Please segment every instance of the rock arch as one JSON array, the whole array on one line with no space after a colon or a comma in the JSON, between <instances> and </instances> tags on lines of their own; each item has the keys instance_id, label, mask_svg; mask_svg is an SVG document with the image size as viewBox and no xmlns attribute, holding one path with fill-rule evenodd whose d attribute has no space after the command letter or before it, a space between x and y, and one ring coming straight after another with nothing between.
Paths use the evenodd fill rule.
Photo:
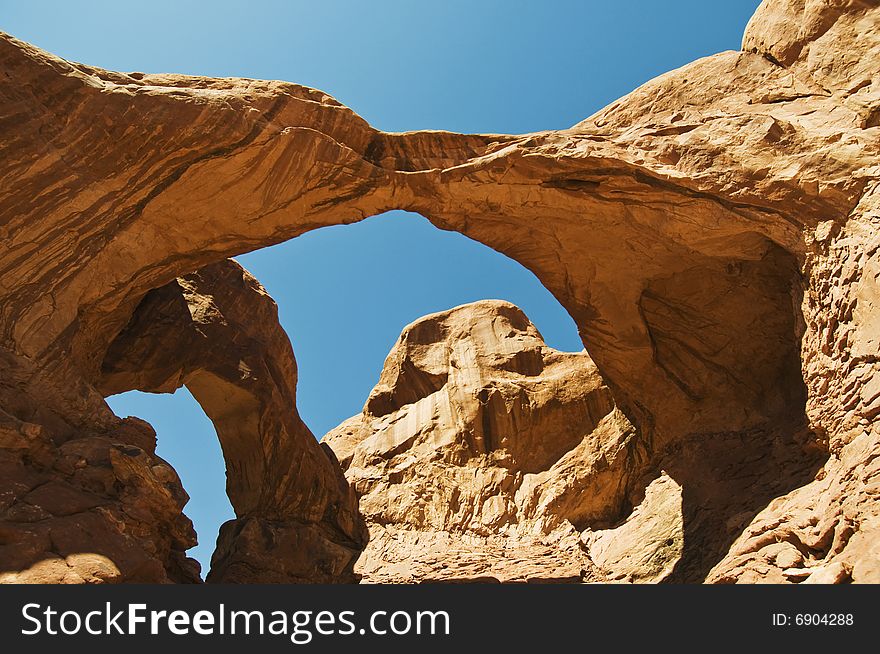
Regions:
<instances>
[{"instance_id":1,"label":"rock arch","mask_svg":"<svg viewBox=\"0 0 880 654\"><path fill-rule=\"evenodd\" d=\"M789 527L810 552L842 557L854 530L840 503L844 494L867 498L864 485L851 487L846 453L877 448L876 337L877 93L877 8L858 1L814 3L766 0L746 30L742 51L720 53L659 77L570 129L519 136L450 134L442 132L382 133L322 92L281 82L117 73L69 63L5 35L0 40L0 97L10 110L0 128L4 251L0 257L0 340L12 384L2 390L4 409L15 420L48 425L56 442L87 429L108 430L119 424L98 393L104 354L148 291L232 255L281 241L320 226L351 222L391 209L415 210L443 229L455 229L512 257L529 267L570 312L614 397L656 452L671 451L704 434L753 432L769 424L811 428L835 453L822 494L837 498L817 536L809 489L791 498ZM726 579L762 556L763 541L746 529L735 562L719 563ZM856 578L877 572L852 553L845 563ZM854 538L851 552L861 552L868 541Z\"/></svg>"},{"instance_id":2,"label":"rock arch","mask_svg":"<svg viewBox=\"0 0 880 654\"><path fill-rule=\"evenodd\" d=\"M354 582L353 565L368 538L354 495L342 475L332 451L320 445L296 412L296 362L287 336L278 321L276 305L257 281L234 261L227 260L206 267L146 294L123 330L112 343L103 362L99 389L105 396L126 391L172 392L185 384L213 422L222 446L227 472L227 492L237 518L222 526L208 581L235 582Z\"/></svg>"},{"instance_id":3,"label":"rock arch","mask_svg":"<svg viewBox=\"0 0 880 654\"><path fill-rule=\"evenodd\" d=\"M43 251L60 253L49 266L13 259L3 271L11 286L5 304L4 336L24 354L39 361L66 347L86 377L95 380L99 357L144 292L215 261L325 225L345 223L394 208L417 211L442 228L455 229L514 258L530 268L573 315L592 354L627 410L653 422L659 431L697 431L767 419L762 410L739 401L730 380L746 378L759 396L776 393L779 361L768 361L768 371L738 370L761 363L741 350L747 325L766 321L763 307L704 308L683 306L683 331L718 330L728 360L712 360L712 351L695 368L718 369L727 380L689 384L662 363L685 353L657 354L674 340L650 325L663 304L683 304L674 290L664 299L662 287L708 277L720 282L747 263L763 261L773 248L782 248L794 261L805 256L799 230L841 210L840 205L805 191L796 183L776 183L778 200L769 204L743 179L743 195L665 170L662 165L635 164L635 148L615 133L612 118L623 129L649 100L655 107L649 120L673 127L642 127L642 132L672 133L653 137L654 151L681 131L681 118L662 112L655 99L671 107L691 104L702 90L660 79L635 92L629 100L568 131L515 137L432 133L386 134L374 130L352 112L321 93L289 84L158 76L128 76L67 64L31 47L6 40L4 62L15 75L33 82L24 88L47 88L59 102L51 114L34 106L41 99L18 92L16 100L30 131L50 135L55 148L89 138L89 149L69 148L45 162L52 168L29 180L32 162L46 156L47 136L22 144L7 176L14 188L8 202L12 244L39 242ZM763 57L730 52L691 66L693 75L734 76L745 97L788 82L790 77ZM39 193L33 184L72 169L77 173L64 193ZM101 177L113 190L82 207L69 198L94 188ZM762 161L754 156L718 172L744 179ZM711 121L712 132L738 129L753 116ZM793 284L798 271L791 263L777 272L770 271ZM97 127L86 116L103 115L105 125ZM31 289L46 288L35 303ZM768 347L765 357L780 357Z\"/></svg>"}]
</instances>

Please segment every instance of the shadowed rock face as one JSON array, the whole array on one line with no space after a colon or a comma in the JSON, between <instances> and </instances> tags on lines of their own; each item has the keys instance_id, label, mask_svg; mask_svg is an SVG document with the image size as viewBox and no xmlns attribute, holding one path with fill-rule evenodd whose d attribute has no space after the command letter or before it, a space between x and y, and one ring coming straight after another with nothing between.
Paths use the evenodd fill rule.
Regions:
<instances>
[{"instance_id":1,"label":"shadowed rock face","mask_svg":"<svg viewBox=\"0 0 880 654\"><path fill-rule=\"evenodd\" d=\"M180 512L188 499L174 470L155 453L156 435L148 424L134 417L120 421L114 429L99 432L85 431L61 444L52 443L41 425L18 420L4 413L0 427L0 509L4 518L0 526L0 583L112 583L121 581L147 583L191 583L199 581L199 563L186 557L185 551L197 544L191 521Z\"/></svg>"},{"instance_id":2,"label":"shadowed rock face","mask_svg":"<svg viewBox=\"0 0 880 654\"><path fill-rule=\"evenodd\" d=\"M743 51L720 53L658 77L570 129L517 136L380 132L324 93L288 83L113 72L67 62L5 35L0 38L0 102L5 109L0 126L0 408L13 433L37 433L30 447L57 448L91 435L116 443L121 423L103 402L106 354L151 291L233 255L288 239L320 226L353 222L393 208L420 212L439 227L457 230L522 262L570 311L602 379L652 462L682 493L683 554L671 578L721 581L827 579L878 580L876 487L880 462L878 327L880 84L879 7L863 1L765 0L745 31ZM420 380L402 395L381 391L369 406L374 415L387 415L441 383L435 371L402 373ZM245 506L268 491L255 488L266 477L282 480L291 460L271 458L260 448L243 470L262 470L253 487L229 488ZM55 476L54 460L21 456L12 435L1 447L14 466ZM270 541L270 529L244 529L255 516L244 509L224 543ZM156 579L179 578L171 554L185 546L183 536L150 555L163 569ZM34 524L6 507L0 518L12 533ZM13 484L2 506L16 506L30 491L29 483ZM225 387L234 406L246 401L213 378L204 398ZM773 484L765 473L769 460L785 467ZM789 542L802 557L781 556L775 543ZM759 476L755 485L728 471L751 469ZM171 525L180 513L169 509L154 521ZM24 562L0 560L14 578ZM315 525L312 510L298 504L306 523ZM816 447L830 457L817 472ZM739 513L724 498L739 493ZM118 526L105 512L93 511L99 520ZM316 476L329 485L334 475L314 471ZM293 483L292 497L309 495ZM282 439L304 440L286 429ZM719 510L696 511L707 502Z\"/></svg>"},{"instance_id":3,"label":"shadowed rock face","mask_svg":"<svg viewBox=\"0 0 880 654\"><path fill-rule=\"evenodd\" d=\"M148 293L105 355L99 389L107 395L135 389L152 392L172 392L185 384L215 425L227 465L227 492L237 517L222 526L208 581L229 582L313 582L356 581L351 569L367 538L355 497L342 476L335 458L318 444L295 410L296 365L289 340L278 322L277 307L259 283L233 260L211 265Z\"/></svg>"}]
</instances>

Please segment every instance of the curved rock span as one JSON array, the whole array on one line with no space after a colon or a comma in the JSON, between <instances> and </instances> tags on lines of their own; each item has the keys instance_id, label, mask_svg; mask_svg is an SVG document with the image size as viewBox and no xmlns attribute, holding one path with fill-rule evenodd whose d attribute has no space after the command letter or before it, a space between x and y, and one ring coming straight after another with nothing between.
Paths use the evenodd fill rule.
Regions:
<instances>
[{"instance_id":1,"label":"curved rock span","mask_svg":"<svg viewBox=\"0 0 880 654\"><path fill-rule=\"evenodd\" d=\"M229 493L238 517L223 529L210 576L216 580L348 581L367 534L334 456L317 445L294 411L295 363L268 298L228 257L285 240L324 225L349 223L392 209L408 209L503 252L530 268L575 318L589 356L550 354L523 320L506 317L524 349L507 371L495 360L475 364L495 385L456 379L438 353L416 357L426 368L389 363L356 428L361 444L403 438L381 421L420 404L475 411L508 441L479 441L469 418L453 426L442 411L422 425L444 443L434 463L453 476L473 463L485 479L468 490L481 508L465 521L452 509L431 527L461 536L494 526L566 520L592 562L579 577L731 581L880 581L877 495L880 442L880 258L878 168L880 121L880 7L864 0L765 0L746 29L742 51L720 53L658 77L570 129L517 136L380 132L326 94L289 83L114 72L67 62L4 34L0 40L0 180L0 525L0 574L4 580L183 581L197 577L184 552L194 542L177 476L153 452L149 427L114 416L102 398L129 387L162 392L187 384L214 422L227 459ZM632 434L619 496L577 497L565 508L532 510L500 488L484 511L491 476L548 474L533 491L544 498L590 477L592 450L576 470L559 468L589 430L600 449L625 432ZM651 573L618 543L642 539L650 517L677 505L682 522L660 520L672 550ZM580 403L607 407L615 425L574 424L564 417ZM449 394L464 388L486 393L479 406ZM567 380L552 392L541 381L556 367ZM476 450L444 463L455 442ZM543 420L571 427L544 437ZM396 471L398 453L371 467ZM476 337L459 328L447 346ZM354 485L371 496L345 457ZM415 519L394 516L394 529Z\"/></svg>"}]
</instances>

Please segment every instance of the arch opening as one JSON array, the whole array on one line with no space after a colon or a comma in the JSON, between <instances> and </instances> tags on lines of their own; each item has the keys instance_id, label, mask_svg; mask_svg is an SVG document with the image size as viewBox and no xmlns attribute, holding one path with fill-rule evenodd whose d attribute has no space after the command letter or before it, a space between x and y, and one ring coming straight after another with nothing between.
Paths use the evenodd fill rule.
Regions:
<instances>
[{"instance_id":1,"label":"arch opening","mask_svg":"<svg viewBox=\"0 0 880 654\"><path fill-rule=\"evenodd\" d=\"M799 353L799 272L794 258L757 233L728 241L729 256L711 257L691 252L687 263L654 275L641 289L636 305L664 382L680 394L667 400L672 413L706 405L711 426L728 415L735 424L728 430L708 427L703 416L694 415L689 432L658 431L626 393L623 407L587 352L555 352L520 310L477 302L442 311L489 295L466 269L468 256L494 258L498 278L516 277L515 288L529 288L557 311L556 333L571 340L594 335L606 366L610 350L601 316L579 317L582 334L563 333L575 323L542 284L520 264L459 234L439 231L425 220L393 212L352 225L325 228L240 258L263 277L281 303L281 313L252 276L232 261L213 264L149 293L107 353L102 388L151 387L154 391L186 385L213 421L226 457L227 489L237 516L222 529L212 569L220 580L253 581L253 560L278 575L279 550L296 563L282 572L299 581L327 550L327 519L332 524L330 542L350 551L323 561L324 570L383 580L393 543L408 530L441 552L463 531L485 540L472 554L478 559L499 545L497 536L539 530L542 538L517 544L543 558L543 542L569 528L568 539L629 527L657 474L673 480L660 487L679 493L674 556L654 580L702 580L736 535L736 526L720 537L719 526L756 513L767 501L806 480L818 464L816 453L807 454ZM362 345L363 328L391 315L406 325L392 347L386 324L369 334L391 351L380 374L370 369L342 416L333 385L353 375L346 347L314 347L297 318L316 318L315 325L356 350ZM297 365L282 325L286 314L300 360L318 368L342 364L318 398L326 408L331 395L336 414L314 431L326 441L321 449L297 412L308 404L296 390ZM602 574L575 556L529 574L569 579ZM425 479L444 479L431 505L396 502L394 516L384 513L390 494L426 495ZM443 289L443 271L454 271L463 282L458 300L434 300L425 291ZM431 461L409 479L395 471L396 457L417 458L426 454ZM487 474L469 493L456 475L475 466ZM354 565L367 540L360 510L374 534L373 557ZM177 348L156 349L156 324L167 341L171 324ZM320 534L300 534L302 517L321 525ZM349 259L326 244L348 237ZM433 238L448 239L451 250L421 248ZM767 462L784 462L791 473L781 479ZM354 498L336 463L337 457L361 499ZM457 375L463 367L477 372L477 385ZM319 304L287 294L303 287ZM481 354L471 361L454 353L458 347ZM681 455L683 443L706 457ZM293 475L276 461L296 461ZM728 480L717 480L716 470L727 467ZM281 259L302 264L293 272ZM762 338L742 338L748 328ZM757 458L768 464L746 470ZM483 578L464 569L463 578ZM736 486L748 478L754 488Z\"/></svg>"},{"instance_id":2,"label":"arch opening","mask_svg":"<svg viewBox=\"0 0 880 654\"><path fill-rule=\"evenodd\" d=\"M106 402L118 416L138 416L150 423L157 433L156 454L168 462L176 470L189 497L184 512L194 524L199 542L192 548L186 554L200 563L202 579L209 569L220 525L234 517L234 511L225 490L225 466L217 464L223 461L223 453L213 425L185 385L173 393L158 394L130 391L108 397Z\"/></svg>"},{"instance_id":3,"label":"arch opening","mask_svg":"<svg viewBox=\"0 0 880 654\"><path fill-rule=\"evenodd\" d=\"M215 264L148 293L109 349L102 368L101 391L107 393L132 388L161 393L184 387L211 420L222 445L224 459L174 457L172 461L186 484L194 469L226 467L226 491L238 523L251 518L282 520L289 514L319 521L325 517L311 506L315 497L302 498L303 466L324 469L297 446L285 454L277 441L266 444L267 423L289 421L283 441L315 438L298 416L299 409L311 410L318 438L361 408L378 373L377 369L400 327L426 313L489 296L503 296L530 307L556 341L578 350L579 338L572 319L532 274L516 262L457 233L440 231L421 217L395 212L350 226L320 230L240 258L261 275L279 302L279 314L261 286L244 270L232 263ZM163 423L163 441L184 436L149 405L151 395L141 395L137 415ZM191 513L201 538L199 554L203 570L209 569L205 534L216 533L217 521L201 520L197 511ZM265 463L288 455L297 475L278 475L278 465ZM398 293L369 294L365 289L393 284ZM430 262L452 267L445 279L429 269ZM352 260L347 271L326 266L327 261L341 261L347 256ZM321 379L309 405L308 382L310 374ZM365 368L360 385L348 383L353 369ZM295 363L282 324L298 344ZM349 353L362 349L370 352L351 365ZM308 284L328 268L332 274L321 284ZM252 301L228 290L247 288ZM112 408L122 410L128 403L110 398ZM265 407L266 395L276 396L270 412ZM226 539L243 540L241 528ZM346 393L332 392L341 379ZM243 391L249 376L258 384ZM226 565L223 580L236 576ZM312 486L334 486L323 479ZM372 326L365 335L358 326ZM212 569L222 564L215 556ZM477 284L472 275L482 273Z\"/></svg>"},{"instance_id":4,"label":"arch opening","mask_svg":"<svg viewBox=\"0 0 880 654\"><path fill-rule=\"evenodd\" d=\"M441 132L383 133L323 92L281 82L122 73L67 62L7 36L1 39L11 96L20 99L11 123L17 154L6 167L9 256L3 258L3 462L22 480L9 516L31 515L57 498L41 498L32 474L53 478L78 501L52 504L52 517L31 524L10 518L10 533L29 542L36 557L59 549L49 531L72 511L100 523L134 554L127 569L93 574L90 562L80 579L175 579L179 541L187 539L174 496L146 521L107 519L108 506L116 515L137 504L138 492L121 498L112 493L146 488L160 497L174 474L138 452L133 441L149 445L148 431L115 419L97 391L104 352L144 295L227 257L304 234L317 227L348 223L394 208L425 214L434 224L460 232L506 253L531 269L574 316L614 399L636 431L645 468L664 466L661 486L681 488L682 502L700 510L708 502L727 540L767 497L809 478L816 458L805 451L821 443L822 434L803 434L803 380L811 390L809 411L817 430L827 430L835 452L851 452L876 415L870 359L864 371L850 362L870 358L872 178L857 159L838 155L874 121L833 94L805 96L792 90L792 71L833 90L851 87L852 69L817 68L796 53L828 54L830 40L802 34L782 66L766 52L779 23L760 11L747 30L743 52L726 52L700 60L642 86L569 130L522 135L462 135ZM754 540L794 536L847 569L867 557L855 547L822 552L829 529L813 536L811 525L839 512L841 501L864 490L864 483L845 484L866 454L830 462L830 486L816 489L830 504L818 511L808 490ZM310 542L359 546L356 521L330 451L311 451L318 468L337 481ZM496 450L498 424L485 407L503 407L508 415L524 416L527 396L501 385L478 395L475 449ZM423 357L400 377L424 380L416 393L379 393L373 417L381 418L437 394L444 377ZM243 500L279 512L274 522L246 519L231 536L257 554L271 538L299 532L277 498ZM715 550L694 537L700 521L691 519L680 539L686 549L711 555L675 565L679 579L701 579ZM602 525L580 512L576 526L594 529L589 540L599 552L643 505ZM871 49L852 32L852 12L838 7L823 13L836 36L853 43L850 59ZM499 357L501 370L529 376L550 367L532 353L513 360ZM240 383L241 368L213 369L200 380L210 384ZM137 367L110 369L140 387L166 382L138 376ZM732 515L724 497L752 492L741 515ZM174 524L174 541L152 551L154 536ZM80 524L68 519L71 552L82 545ZM833 143L814 127L828 122L843 135ZM66 555L55 557L52 574L66 574ZM195 380L204 361L177 373ZM830 157L806 156L822 141ZM646 487L632 505L658 498ZM108 459L114 471L92 486ZM265 461L277 440L260 441ZM796 474L771 479L779 465ZM802 103L818 118L804 123ZM739 485L715 484L733 473ZM757 562L766 548L754 541Z\"/></svg>"}]
</instances>

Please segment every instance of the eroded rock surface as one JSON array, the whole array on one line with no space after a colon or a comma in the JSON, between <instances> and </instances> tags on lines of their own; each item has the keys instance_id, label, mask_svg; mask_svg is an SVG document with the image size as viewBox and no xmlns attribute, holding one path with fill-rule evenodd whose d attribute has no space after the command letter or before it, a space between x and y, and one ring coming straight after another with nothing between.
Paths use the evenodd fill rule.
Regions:
<instances>
[{"instance_id":1,"label":"eroded rock surface","mask_svg":"<svg viewBox=\"0 0 880 654\"><path fill-rule=\"evenodd\" d=\"M765 0L746 29L742 52L721 52L660 76L570 129L518 136L380 132L326 94L289 83L114 72L67 62L4 34L0 39L0 96L5 118L0 124L0 403L5 421L36 435L30 446L52 452L93 435L113 443L121 423L103 401L101 364L148 292L237 254L282 241L322 226L353 222L390 209L410 209L505 253L530 268L575 318L592 360L658 474L663 470L681 489L685 549L669 579L724 581L877 580L880 380L878 290L880 263L880 71L880 6L861 0ZM21 455L16 436L2 449L20 475L52 470L53 460ZM173 557L189 536L153 555L145 539L126 542L160 563L165 579L181 577ZM182 532L178 508L143 523L166 534ZM271 478L282 479L289 459L265 458ZM3 529L20 530L20 513L2 513ZM3 556L0 567L18 574L24 562ZM800 555L780 554L778 543L787 541ZM48 560L67 556L40 545ZM8 496L19 503L29 481Z\"/></svg>"},{"instance_id":2,"label":"eroded rock surface","mask_svg":"<svg viewBox=\"0 0 880 654\"><path fill-rule=\"evenodd\" d=\"M147 293L126 326L111 345L103 363L99 390L108 395L134 389L153 392L172 392L185 384L216 427L227 465L227 492L237 517L221 527L208 581L229 582L354 582L353 565L367 538L353 492L347 485L332 454L322 448L296 412L295 389L297 377L295 358L286 334L278 322L277 307L261 285L236 262L228 260L207 267Z\"/></svg>"},{"instance_id":3,"label":"eroded rock surface","mask_svg":"<svg viewBox=\"0 0 880 654\"><path fill-rule=\"evenodd\" d=\"M766 430L700 435L664 449L651 447L617 407L588 353L562 353L549 348L521 310L505 301L483 301L425 317L406 327L386 360L380 379L361 412L326 435L323 441L334 450L360 498L360 508L368 522L372 538L356 567L367 582L476 581L624 581L628 582L701 581L748 522L770 499L809 480L823 458L809 431Z\"/></svg>"},{"instance_id":4,"label":"eroded rock surface","mask_svg":"<svg viewBox=\"0 0 880 654\"><path fill-rule=\"evenodd\" d=\"M85 432L57 446L49 441L41 425L22 421L2 412L0 426L0 583L198 583L200 566L184 552L197 543L191 522L181 512L188 498L174 469L155 454L156 435L148 424L134 417L119 422L115 428L99 432Z\"/></svg>"},{"instance_id":5,"label":"eroded rock surface","mask_svg":"<svg viewBox=\"0 0 880 654\"><path fill-rule=\"evenodd\" d=\"M333 449L360 497L360 508L369 524L372 539L357 565L367 581L580 580L593 570L579 543L578 525L613 522L625 509L632 483L646 459L632 426L619 411L587 353L564 353L549 348L521 310L505 301L483 301L422 318L404 329L361 413L327 434L323 441Z\"/></svg>"}]
</instances>

